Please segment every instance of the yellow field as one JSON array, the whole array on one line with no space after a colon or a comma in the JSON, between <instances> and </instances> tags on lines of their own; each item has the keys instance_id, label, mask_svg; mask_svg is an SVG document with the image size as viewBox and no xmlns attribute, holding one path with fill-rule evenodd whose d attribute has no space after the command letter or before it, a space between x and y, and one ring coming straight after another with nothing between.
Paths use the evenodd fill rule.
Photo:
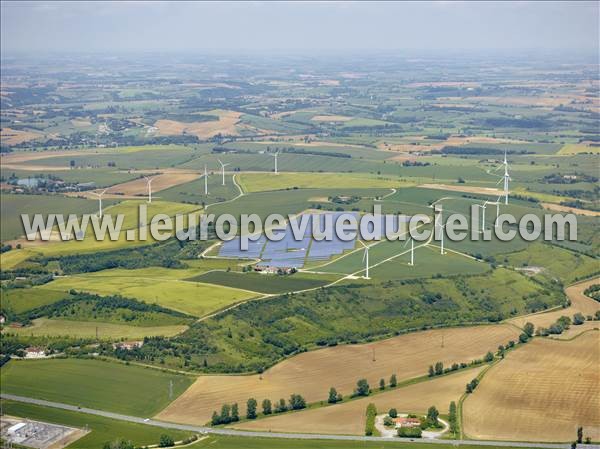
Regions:
<instances>
[{"instance_id":1,"label":"yellow field","mask_svg":"<svg viewBox=\"0 0 600 449\"><path fill-rule=\"evenodd\" d=\"M562 155L569 154L577 154L585 152L594 153L600 153L600 147L581 144L566 144L559 150L558 154Z\"/></svg>"},{"instance_id":2,"label":"yellow field","mask_svg":"<svg viewBox=\"0 0 600 449\"><path fill-rule=\"evenodd\" d=\"M187 123L170 120L158 120L154 126L158 128L160 135L171 135L190 134L198 136L200 138L209 138L218 134L227 135L239 135L236 125L239 121L242 114L236 111L220 110L212 110L205 113L207 115L217 115L219 120L212 121Z\"/></svg>"},{"instance_id":3,"label":"yellow field","mask_svg":"<svg viewBox=\"0 0 600 449\"><path fill-rule=\"evenodd\" d=\"M136 339L153 336L174 336L186 330L188 326L182 325L175 325L146 327L87 321L56 320L54 319L41 318L33 321L33 325L21 328L10 328L7 332L28 336L59 336L80 337L84 338L89 337L94 338L97 332L98 338L115 339L119 338Z\"/></svg>"},{"instance_id":4,"label":"yellow field","mask_svg":"<svg viewBox=\"0 0 600 449\"><path fill-rule=\"evenodd\" d=\"M466 383L475 378L483 368L479 367L428 381L412 385L370 397L336 405L291 414L287 414L231 426L239 429L261 431L290 432L340 434L362 435L364 431L366 418L365 411L368 403L374 403L379 413L385 413L391 408L396 408L399 413L426 413L428 408L433 405L442 413L447 413L451 401L457 402L464 391Z\"/></svg>"},{"instance_id":5,"label":"yellow field","mask_svg":"<svg viewBox=\"0 0 600 449\"><path fill-rule=\"evenodd\" d=\"M562 316L572 317L575 313L580 312L585 316L594 315L597 310L600 310L600 303L584 295L583 291L593 284L600 284L600 278L596 278L591 280L579 283L566 288L565 292L571 302L571 306L565 309L558 309L550 312L518 317L509 321L522 328L528 322L533 323L536 327L548 327ZM597 322L593 323L589 323L579 326L573 326L560 337L562 338L568 338L595 325L596 327L600 324Z\"/></svg>"},{"instance_id":6,"label":"yellow field","mask_svg":"<svg viewBox=\"0 0 600 449\"><path fill-rule=\"evenodd\" d=\"M541 203L542 207L549 210L565 213L571 213L579 215L588 216L593 216L597 217L600 216L600 212L596 211L589 210L559 205L560 204L546 203Z\"/></svg>"},{"instance_id":7,"label":"yellow field","mask_svg":"<svg viewBox=\"0 0 600 449\"><path fill-rule=\"evenodd\" d=\"M42 137L42 134L36 132L19 130L3 127L0 132L0 140L3 144L8 145L15 145Z\"/></svg>"},{"instance_id":8,"label":"yellow field","mask_svg":"<svg viewBox=\"0 0 600 449\"><path fill-rule=\"evenodd\" d=\"M200 317L240 301L255 297L256 293L232 288L173 279L159 279L151 277L107 276L95 276L87 274L59 278L41 287L66 291L72 289L104 295L117 294L127 297L143 300L148 303L155 303L168 308Z\"/></svg>"},{"instance_id":9,"label":"yellow field","mask_svg":"<svg viewBox=\"0 0 600 449\"><path fill-rule=\"evenodd\" d=\"M171 187L189 182L199 178L199 175L194 173L178 173L162 173L152 177L152 190L153 194ZM147 188L147 182L145 178L141 178L115 185L107 189L107 194L116 194L131 195L146 196L148 191Z\"/></svg>"},{"instance_id":10,"label":"yellow field","mask_svg":"<svg viewBox=\"0 0 600 449\"><path fill-rule=\"evenodd\" d=\"M278 364L259 375L239 376L202 376L181 396L158 415L159 419L192 424L202 424L208 421L213 411L220 408L223 403L244 403L251 395L258 400L287 398L293 393L300 393L310 402L326 399L329 388L333 386L342 394L347 395L352 392L359 378L367 378L371 386L375 386L382 377L388 379L394 372L400 380L426 375L429 365L441 360L447 367L454 362L465 362L482 357L488 350L495 350L498 346L518 337L519 330L509 325L497 325L465 328L458 328L418 332L368 344L339 346L300 354Z\"/></svg>"},{"instance_id":11,"label":"yellow field","mask_svg":"<svg viewBox=\"0 0 600 449\"><path fill-rule=\"evenodd\" d=\"M347 173L283 173L275 174L245 173L238 176L239 183L246 192L256 192L278 190L295 187L302 188L330 188L335 185L338 188L391 188L400 186L400 180L394 177L370 175L371 174Z\"/></svg>"},{"instance_id":12,"label":"yellow field","mask_svg":"<svg viewBox=\"0 0 600 449\"><path fill-rule=\"evenodd\" d=\"M594 331L582 335L571 341L556 341L544 339L536 339L517 351L509 353L506 358L487 373L474 393L464 402L463 411L464 430L467 436L472 438L520 441L574 441L578 425L584 427L584 436L590 436L594 442L600 440L600 332Z\"/></svg>"}]
</instances>

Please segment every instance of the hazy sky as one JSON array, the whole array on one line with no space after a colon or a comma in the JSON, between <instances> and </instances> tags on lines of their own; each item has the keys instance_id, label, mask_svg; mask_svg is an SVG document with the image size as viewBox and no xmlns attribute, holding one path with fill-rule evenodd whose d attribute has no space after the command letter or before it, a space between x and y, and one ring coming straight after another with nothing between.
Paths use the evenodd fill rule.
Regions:
<instances>
[{"instance_id":1,"label":"hazy sky","mask_svg":"<svg viewBox=\"0 0 600 449\"><path fill-rule=\"evenodd\" d=\"M23 2L1 1L1 47L3 52L30 51L171 51L292 50L307 50L424 49L558 49L598 51L600 4L596 1L575 3L559 2L417 2L413 3L339 2L249 2L245 3L139 2Z\"/></svg>"}]
</instances>

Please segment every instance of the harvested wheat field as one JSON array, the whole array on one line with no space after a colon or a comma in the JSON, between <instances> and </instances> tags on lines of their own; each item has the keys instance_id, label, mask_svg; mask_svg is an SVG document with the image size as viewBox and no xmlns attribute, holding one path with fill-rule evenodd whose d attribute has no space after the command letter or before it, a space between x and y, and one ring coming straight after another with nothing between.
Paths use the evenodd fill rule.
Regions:
<instances>
[{"instance_id":1,"label":"harvested wheat field","mask_svg":"<svg viewBox=\"0 0 600 449\"><path fill-rule=\"evenodd\" d=\"M464 402L463 409L464 430L467 436L472 438L523 441L574 441L578 425L584 427L584 435L597 442L600 438L600 331L590 331L570 341L559 341L537 338L520 349L508 354L506 359L488 371L476 391Z\"/></svg>"},{"instance_id":2,"label":"harvested wheat field","mask_svg":"<svg viewBox=\"0 0 600 449\"><path fill-rule=\"evenodd\" d=\"M8 128L0 128L0 141L5 145L15 145L42 137L40 133L29 131L25 131Z\"/></svg>"},{"instance_id":3,"label":"harvested wheat field","mask_svg":"<svg viewBox=\"0 0 600 449\"><path fill-rule=\"evenodd\" d=\"M561 308L554 311L524 316L515 318L509 321L522 328L529 321L537 327L548 327L562 316L572 317L575 313L580 312L585 316L594 315L597 310L600 310L600 303L586 296L583 292L589 287L594 284L600 284L600 277L586 281L570 286L565 289L565 293L572 303L568 308L564 309ZM586 330L590 328L590 323L584 323L584 325L578 326L573 326L567 331L570 337L580 332L579 329ZM567 337L567 333L564 333L562 338ZM593 323L598 327L598 322Z\"/></svg>"},{"instance_id":4,"label":"harvested wheat field","mask_svg":"<svg viewBox=\"0 0 600 449\"><path fill-rule=\"evenodd\" d=\"M588 216L592 216L596 217L600 216L600 212L596 211L576 208L572 207L564 206L552 203L540 203L545 209L565 213L572 213L578 215Z\"/></svg>"},{"instance_id":5,"label":"harvested wheat field","mask_svg":"<svg viewBox=\"0 0 600 449\"><path fill-rule=\"evenodd\" d=\"M199 178L199 175L194 173L176 173L170 172L168 173L162 173L152 177L152 190L153 194L171 187L189 182ZM146 178L141 178L130 181L110 187L106 192L108 194L136 195L146 195L148 192Z\"/></svg>"},{"instance_id":6,"label":"harvested wheat field","mask_svg":"<svg viewBox=\"0 0 600 449\"><path fill-rule=\"evenodd\" d=\"M433 184L423 184L418 187L423 188L441 190L460 192L489 195L504 195L504 191L494 188L482 187L459 185Z\"/></svg>"},{"instance_id":7,"label":"harvested wheat field","mask_svg":"<svg viewBox=\"0 0 600 449\"><path fill-rule=\"evenodd\" d=\"M236 111L222 110L207 111L205 115L217 115L220 119L214 121L194 122L188 123L170 120L158 120L154 125L159 131L159 135L173 135L190 134L198 136L200 138L210 138L218 134L227 135L239 135L236 125L239 121L242 114Z\"/></svg>"},{"instance_id":8,"label":"harvested wheat field","mask_svg":"<svg viewBox=\"0 0 600 449\"><path fill-rule=\"evenodd\" d=\"M485 326L432 330L412 333L373 343L357 345L343 345L304 353L284 361L265 371L262 375L234 376L202 376L181 396L156 417L163 420L193 424L204 424L210 419L212 412L225 403L235 403L244 404L251 395L261 402L266 398L272 399L287 398L293 393L302 394L308 402L326 399L329 388L333 386L345 396L352 392L359 378L366 378L373 387L378 384L380 378L388 379L395 372L399 381L426 375L429 365L441 360L446 366L456 362L465 362L482 357L488 350L495 350L498 346L518 337L519 329L510 325Z\"/></svg>"},{"instance_id":9,"label":"harvested wheat field","mask_svg":"<svg viewBox=\"0 0 600 449\"><path fill-rule=\"evenodd\" d=\"M331 406L290 414L286 414L270 418L247 422L232 427L247 430L289 432L340 434L362 435L364 431L366 418L365 411L368 403L374 403L379 413L385 413L391 408L395 408L401 413L411 412L418 413L426 413L428 408L433 405L442 413L446 413L451 401L458 401L468 382L477 376L484 367L479 367L428 381L401 388L388 392L365 398Z\"/></svg>"},{"instance_id":10,"label":"harvested wheat field","mask_svg":"<svg viewBox=\"0 0 600 449\"><path fill-rule=\"evenodd\" d=\"M346 116L340 115L316 115L311 118L312 121L321 122L343 122L348 121L353 119L353 117Z\"/></svg>"}]
</instances>

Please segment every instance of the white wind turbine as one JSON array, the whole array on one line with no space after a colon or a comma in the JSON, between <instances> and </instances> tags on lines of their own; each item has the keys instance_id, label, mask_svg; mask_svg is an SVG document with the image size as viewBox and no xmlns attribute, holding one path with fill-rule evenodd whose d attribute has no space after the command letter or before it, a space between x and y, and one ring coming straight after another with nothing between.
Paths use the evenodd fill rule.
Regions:
<instances>
[{"instance_id":1,"label":"white wind turbine","mask_svg":"<svg viewBox=\"0 0 600 449\"><path fill-rule=\"evenodd\" d=\"M414 241L413 239L409 237L409 240L404 244L404 248L410 241L411 245L411 254L410 259L409 266L414 266Z\"/></svg>"},{"instance_id":2,"label":"white wind turbine","mask_svg":"<svg viewBox=\"0 0 600 449\"><path fill-rule=\"evenodd\" d=\"M278 159L279 152L277 152L271 155L275 156L274 157L274 170L275 174L278 174Z\"/></svg>"},{"instance_id":3,"label":"white wind turbine","mask_svg":"<svg viewBox=\"0 0 600 449\"><path fill-rule=\"evenodd\" d=\"M154 178L144 176L144 179L145 177L147 183L148 197L148 203L151 203L152 201L152 195L151 184Z\"/></svg>"},{"instance_id":4,"label":"white wind turbine","mask_svg":"<svg viewBox=\"0 0 600 449\"><path fill-rule=\"evenodd\" d=\"M225 186L225 167L228 165L230 165L230 163L224 163L220 160L218 160L219 164L221 165L222 171L222 185Z\"/></svg>"},{"instance_id":5,"label":"white wind turbine","mask_svg":"<svg viewBox=\"0 0 600 449\"><path fill-rule=\"evenodd\" d=\"M482 209L482 216L480 233L483 233L485 229L485 215L486 205L490 202L486 201L482 204L483 205L479 204L474 205Z\"/></svg>"},{"instance_id":6,"label":"white wind turbine","mask_svg":"<svg viewBox=\"0 0 600 449\"><path fill-rule=\"evenodd\" d=\"M505 198L505 205L508 205L509 186L509 182L511 179L508 170L509 167L507 159L507 153L505 149L503 164L504 168L504 174L497 184L499 184L503 181L503 194Z\"/></svg>"},{"instance_id":7,"label":"white wind turbine","mask_svg":"<svg viewBox=\"0 0 600 449\"><path fill-rule=\"evenodd\" d=\"M98 198L99 202L99 210L98 217L101 218L103 214L102 205L102 197L107 190L108 189L105 189L100 192L91 192L91 194L96 196Z\"/></svg>"},{"instance_id":8,"label":"white wind turbine","mask_svg":"<svg viewBox=\"0 0 600 449\"><path fill-rule=\"evenodd\" d=\"M442 225L443 218L442 215L442 209L440 205L439 211L438 209L439 213L435 218L435 226L439 226L440 228L440 233L441 237L440 242L440 254L443 255L445 254L444 249L444 231L445 225ZM435 228L434 230L434 235L435 233Z\"/></svg>"},{"instance_id":9,"label":"white wind turbine","mask_svg":"<svg viewBox=\"0 0 600 449\"><path fill-rule=\"evenodd\" d=\"M364 279L370 279L369 274L369 252L368 254L369 248L370 247L360 240L359 239L359 243L365 248L364 256L363 254L363 259L366 263L365 274Z\"/></svg>"},{"instance_id":10,"label":"white wind turbine","mask_svg":"<svg viewBox=\"0 0 600 449\"><path fill-rule=\"evenodd\" d=\"M205 163L204 170L204 191L205 195L208 195L208 176L207 167Z\"/></svg>"}]
</instances>

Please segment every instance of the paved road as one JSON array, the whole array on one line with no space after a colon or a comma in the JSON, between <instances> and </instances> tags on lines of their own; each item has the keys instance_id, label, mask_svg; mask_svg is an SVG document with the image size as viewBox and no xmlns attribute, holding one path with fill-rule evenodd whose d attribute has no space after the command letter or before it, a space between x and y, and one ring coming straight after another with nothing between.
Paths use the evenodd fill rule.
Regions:
<instances>
[{"instance_id":1,"label":"paved road","mask_svg":"<svg viewBox=\"0 0 600 449\"><path fill-rule=\"evenodd\" d=\"M378 437L334 435L318 434L286 433L262 432L255 432L179 424L165 422L151 419L147 420L143 418L103 411L43 400L8 394L0 394L1 398L20 402L101 416L117 420L142 424L169 429L174 429L200 433L210 433L220 435L251 437L260 437L294 439L302 439L372 441L392 441ZM458 440L450 441L430 439L419 439L418 441L423 443L440 444L493 446L505 446L529 448L562 449L569 449L571 445L565 444L524 443L512 442L480 441L468 440ZM416 441L415 439L395 438L394 442L402 443Z\"/></svg>"}]
</instances>

